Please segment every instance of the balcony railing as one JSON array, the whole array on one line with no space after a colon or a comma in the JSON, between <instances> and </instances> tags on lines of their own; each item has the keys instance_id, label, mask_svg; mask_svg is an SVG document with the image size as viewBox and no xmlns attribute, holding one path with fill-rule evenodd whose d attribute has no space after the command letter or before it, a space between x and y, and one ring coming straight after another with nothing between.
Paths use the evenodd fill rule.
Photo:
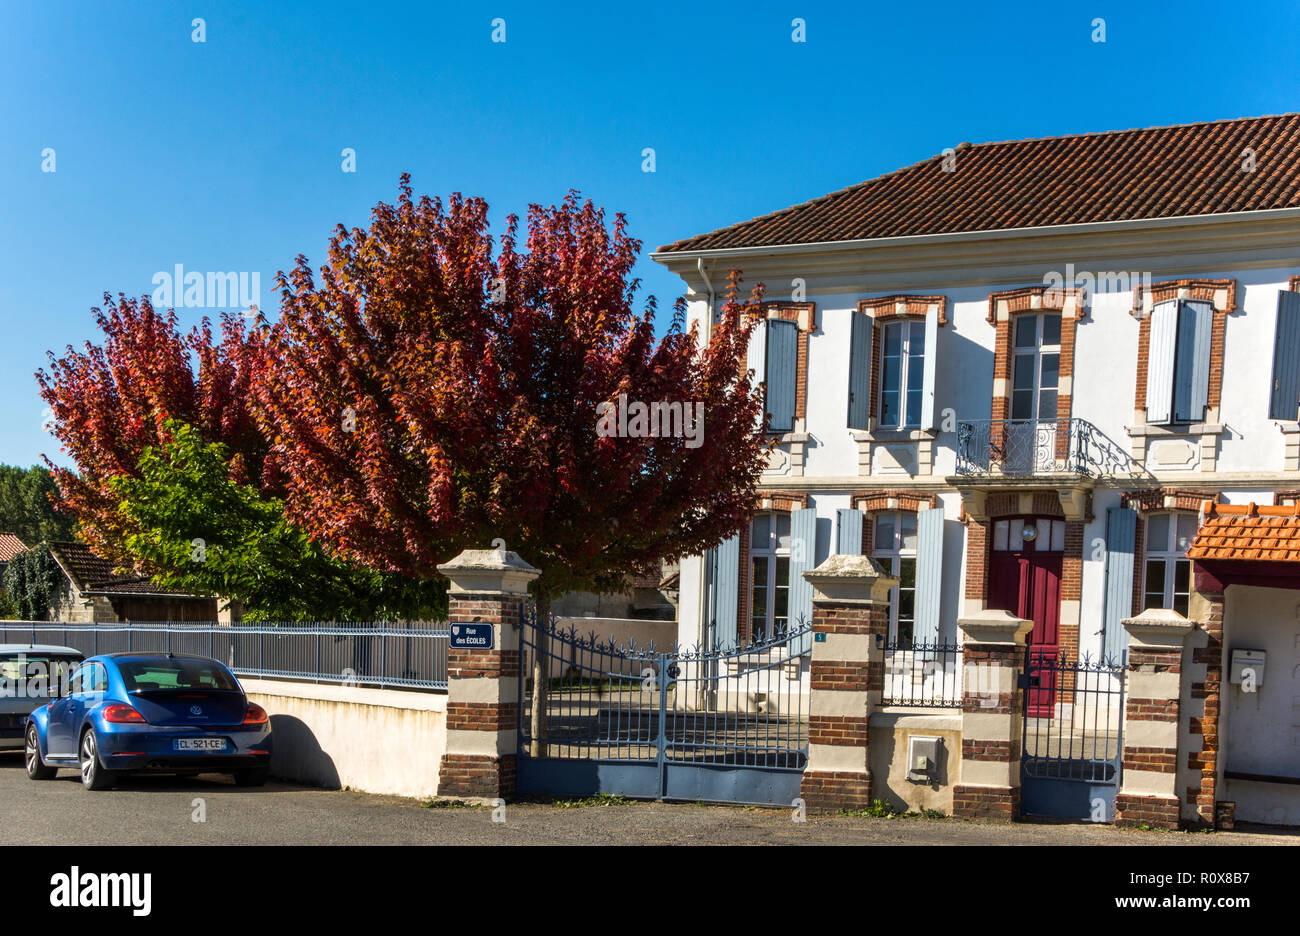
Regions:
<instances>
[{"instance_id":1,"label":"balcony railing","mask_svg":"<svg viewBox=\"0 0 1300 936\"><path fill-rule=\"evenodd\" d=\"M1058 474L1092 477L1118 476L1133 477L1145 476L1148 472L1129 457L1129 453L1085 419L1070 418L1041 420L970 420L958 422L956 442L956 474L971 476L1008 476L1017 477Z\"/></svg>"}]
</instances>

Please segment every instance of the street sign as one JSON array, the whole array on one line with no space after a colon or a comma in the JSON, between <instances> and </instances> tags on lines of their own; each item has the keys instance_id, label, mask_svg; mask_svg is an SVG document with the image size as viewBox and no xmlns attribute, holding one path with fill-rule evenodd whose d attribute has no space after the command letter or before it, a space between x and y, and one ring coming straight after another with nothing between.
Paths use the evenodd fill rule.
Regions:
<instances>
[{"instance_id":1,"label":"street sign","mask_svg":"<svg viewBox=\"0 0 1300 936\"><path fill-rule=\"evenodd\" d=\"M449 647L455 649L471 649L490 650L494 648L494 625L487 623L463 623L451 625Z\"/></svg>"}]
</instances>

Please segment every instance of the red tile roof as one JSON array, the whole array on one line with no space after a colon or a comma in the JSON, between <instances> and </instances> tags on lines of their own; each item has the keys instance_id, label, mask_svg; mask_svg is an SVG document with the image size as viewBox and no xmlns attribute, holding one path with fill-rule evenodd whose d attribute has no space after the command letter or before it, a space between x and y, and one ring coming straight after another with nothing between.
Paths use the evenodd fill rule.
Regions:
<instances>
[{"instance_id":1,"label":"red tile roof","mask_svg":"<svg viewBox=\"0 0 1300 936\"><path fill-rule=\"evenodd\" d=\"M189 593L156 584L148 577L136 574L116 574L114 563L98 556L85 544L70 542L48 544L58 563L73 580L79 591L83 593L108 594L148 594L189 596Z\"/></svg>"},{"instance_id":2,"label":"red tile roof","mask_svg":"<svg viewBox=\"0 0 1300 936\"><path fill-rule=\"evenodd\" d=\"M1238 560L1300 562L1300 505L1290 506L1224 505L1206 502L1205 518L1192 544L1187 551L1188 558L1199 560Z\"/></svg>"},{"instance_id":3,"label":"red tile roof","mask_svg":"<svg viewBox=\"0 0 1300 936\"><path fill-rule=\"evenodd\" d=\"M0 533L0 562L8 562L21 553L26 551L27 547L18 536L11 533Z\"/></svg>"},{"instance_id":4,"label":"red tile roof","mask_svg":"<svg viewBox=\"0 0 1300 936\"><path fill-rule=\"evenodd\" d=\"M1300 113L1163 127L957 146L955 171L943 172L943 154L814 200L661 247L662 252L785 245L932 234L1013 229L1093 222L1191 216L1300 206ZM1248 146L1255 152L1255 171L1243 172L1243 153Z\"/></svg>"}]
</instances>

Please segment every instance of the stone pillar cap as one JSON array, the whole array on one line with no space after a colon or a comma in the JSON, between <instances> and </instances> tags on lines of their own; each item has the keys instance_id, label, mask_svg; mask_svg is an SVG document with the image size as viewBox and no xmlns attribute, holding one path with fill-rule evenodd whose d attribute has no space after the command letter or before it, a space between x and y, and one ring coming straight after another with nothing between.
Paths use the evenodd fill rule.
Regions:
<instances>
[{"instance_id":1,"label":"stone pillar cap","mask_svg":"<svg viewBox=\"0 0 1300 936\"><path fill-rule=\"evenodd\" d=\"M890 590L899 583L898 578L888 575L875 560L867 556L835 553L814 569L803 572L803 576L813 587L813 600L849 604L860 603L871 604L887 602Z\"/></svg>"},{"instance_id":2,"label":"stone pillar cap","mask_svg":"<svg viewBox=\"0 0 1300 936\"><path fill-rule=\"evenodd\" d=\"M1130 646L1136 646L1168 649L1182 646L1186 635L1196 628L1196 624L1175 610L1150 608L1145 610L1137 616L1124 619L1120 622L1131 635Z\"/></svg>"},{"instance_id":3,"label":"stone pillar cap","mask_svg":"<svg viewBox=\"0 0 1300 936\"><path fill-rule=\"evenodd\" d=\"M450 580L450 594L484 593L526 594L529 583L542 574L513 551L490 549L467 549L448 562L437 566L438 570Z\"/></svg>"},{"instance_id":4,"label":"stone pillar cap","mask_svg":"<svg viewBox=\"0 0 1300 936\"><path fill-rule=\"evenodd\" d=\"M1021 618L1009 611L992 609L985 609L958 619L957 623L965 635L964 644L988 644L1023 647L1026 643L1026 638L1033 626L1032 620Z\"/></svg>"}]
</instances>

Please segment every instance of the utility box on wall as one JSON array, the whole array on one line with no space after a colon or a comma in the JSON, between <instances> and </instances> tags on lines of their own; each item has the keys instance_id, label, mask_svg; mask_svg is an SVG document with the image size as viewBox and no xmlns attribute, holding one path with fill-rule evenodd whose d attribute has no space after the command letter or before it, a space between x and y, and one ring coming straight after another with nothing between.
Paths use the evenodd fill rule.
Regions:
<instances>
[{"instance_id":1,"label":"utility box on wall","mask_svg":"<svg viewBox=\"0 0 1300 936\"><path fill-rule=\"evenodd\" d=\"M1255 687L1263 686L1264 680L1264 674L1267 655L1265 651L1249 649L1236 649L1231 652L1230 663L1229 684L1234 685L1242 685L1245 673L1248 669L1253 672L1252 680Z\"/></svg>"},{"instance_id":2,"label":"utility box on wall","mask_svg":"<svg viewBox=\"0 0 1300 936\"><path fill-rule=\"evenodd\" d=\"M908 767L907 778L909 782L926 783L933 783L938 780L943 741L938 737L911 735L909 739L908 750Z\"/></svg>"}]
</instances>

